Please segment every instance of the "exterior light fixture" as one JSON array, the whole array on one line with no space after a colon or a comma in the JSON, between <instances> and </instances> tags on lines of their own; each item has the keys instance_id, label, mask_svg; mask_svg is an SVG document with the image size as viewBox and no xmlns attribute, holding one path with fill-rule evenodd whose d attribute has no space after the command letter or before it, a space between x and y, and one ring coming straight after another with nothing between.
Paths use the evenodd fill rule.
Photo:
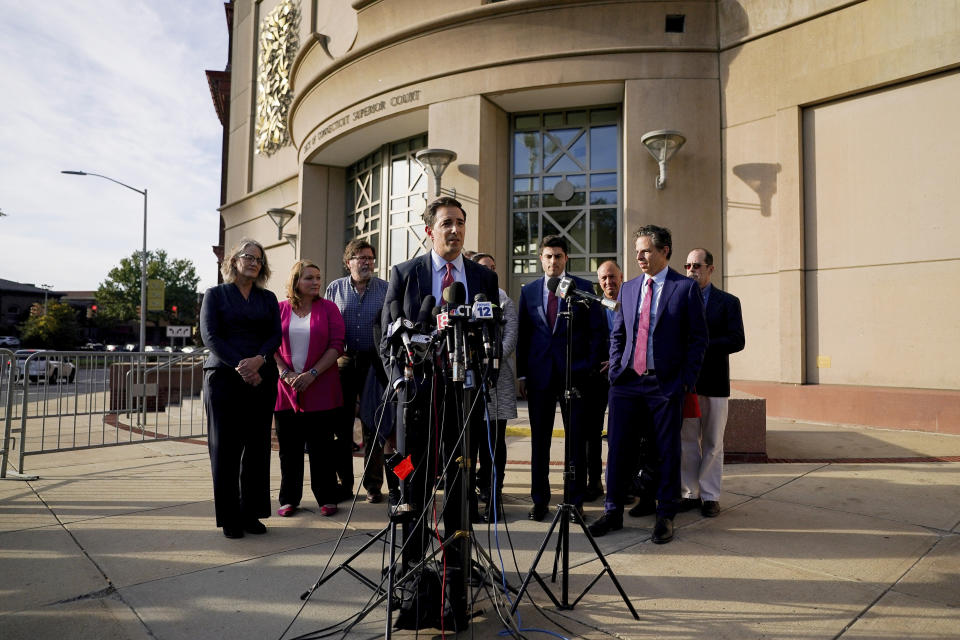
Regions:
<instances>
[{"instance_id":1,"label":"exterior light fixture","mask_svg":"<svg viewBox=\"0 0 960 640\"><path fill-rule=\"evenodd\" d=\"M686 141L685 137L677 131L663 129L645 133L641 138L641 142L657 162L659 166L659 173L655 182L657 190L662 190L665 186L667 173L666 168L667 163Z\"/></svg>"},{"instance_id":2,"label":"exterior light fixture","mask_svg":"<svg viewBox=\"0 0 960 640\"><path fill-rule=\"evenodd\" d=\"M282 208L272 208L267 211L268 215L278 228L278 240L283 240L282 228L295 216L295 212L291 210Z\"/></svg>"},{"instance_id":3,"label":"exterior light fixture","mask_svg":"<svg viewBox=\"0 0 960 640\"><path fill-rule=\"evenodd\" d=\"M430 148L419 151L415 155L415 159L423 168L435 181L435 196L439 197L441 193L441 177L450 163L457 159L457 154L451 150L435 148Z\"/></svg>"},{"instance_id":4,"label":"exterior light fixture","mask_svg":"<svg viewBox=\"0 0 960 640\"><path fill-rule=\"evenodd\" d=\"M293 249L295 253L297 249L297 243L298 235L296 234L287 233L282 235L282 239L286 240L286 241Z\"/></svg>"}]
</instances>

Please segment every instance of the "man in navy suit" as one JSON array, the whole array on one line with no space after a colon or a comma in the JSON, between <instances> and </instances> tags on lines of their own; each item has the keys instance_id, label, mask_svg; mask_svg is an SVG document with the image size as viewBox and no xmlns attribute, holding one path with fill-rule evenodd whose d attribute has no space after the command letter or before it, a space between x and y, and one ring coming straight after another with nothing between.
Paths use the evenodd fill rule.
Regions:
<instances>
[{"instance_id":1,"label":"man in navy suit","mask_svg":"<svg viewBox=\"0 0 960 640\"><path fill-rule=\"evenodd\" d=\"M547 515L551 493L548 476L552 435L556 408L559 401L566 435L570 440L574 460L566 461L573 465L574 473L570 503L582 510L586 478L585 451L581 434L585 416L581 394L573 394L569 416L564 401L566 358L566 317L560 314L568 309L567 302L548 290L547 283L550 279L564 277L568 254L568 244L562 236L545 236L540 245L540 259L545 275L523 287L518 307L519 331L516 362L521 395L527 399L531 429L531 496L534 504L528 515L531 520L540 521ZM587 390L586 379L591 372L596 373L603 358L600 347L605 328L601 307L597 303L586 306L577 303L573 308L572 384L582 393ZM577 289L592 292L592 283L571 275Z\"/></svg>"},{"instance_id":2,"label":"man in navy suit","mask_svg":"<svg viewBox=\"0 0 960 640\"><path fill-rule=\"evenodd\" d=\"M695 282L667 267L672 249L672 237L669 229L647 224L635 233L637 260L643 275L625 282L620 291L621 310L616 314L610 336L609 375L611 385L609 397L607 485L604 515L589 527L596 538L623 527L623 508L640 437L645 437L653 443L656 459L656 522L652 539L660 545L673 539L673 519L680 504L680 478L682 405L685 393L693 390L701 367L707 342L707 330L701 291Z\"/></svg>"},{"instance_id":3,"label":"man in navy suit","mask_svg":"<svg viewBox=\"0 0 960 640\"><path fill-rule=\"evenodd\" d=\"M710 284L714 268L712 253L703 248L696 248L689 253L685 264L686 274L699 285L704 297L709 338L703 364L696 385L701 416L684 419L681 432L682 450L681 477L682 509L700 508L703 516L712 517L718 516L723 470L723 441L730 393L729 354L741 351L745 345L740 299Z\"/></svg>"},{"instance_id":4,"label":"man in navy suit","mask_svg":"<svg viewBox=\"0 0 960 640\"><path fill-rule=\"evenodd\" d=\"M391 271L381 322L383 329L380 352L386 366L390 385L402 378L402 364L389 367L391 343L386 331L392 321L390 309L394 301L399 302L404 318L413 321L417 320L424 299L430 295L442 302L442 291L456 281L465 287L467 301L473 301L480 292L490 301L499 301L497 273L462 256L466 214L462 206L456 199L444 196L431 202L423 214L427 234L433 244L429 253L394 266ZM407 406L406 449L414 465L414 471L408 479L409 495L404 498L417 509L426 508L438 470L432 464L436 456L447 463L443 523L446 537L470 526L462 521L460 507L464 499L471 500L471 511L477 514L476 496L472 488L465 499L462 491L461 476L456 464L461 423L454 385L438 384L437 398L431 397L430 376L416 369L414 385L401 389L400 401ZM431 519L424 517L415 526L405 525L404 558L408 566L422 559L431 534L422 523ZM466 596L461 579L448 576L457 630L466 628ZM447 567L458 573L469 561L468 557L460 558L459 545L449 545L446 551ZM479 434L483 418L482 403L476 403L475 411L466 419L472 433ZM441 415L435 417L442 430L438 444L430 417L434 399Z\"/></svg>"}]
</instances>

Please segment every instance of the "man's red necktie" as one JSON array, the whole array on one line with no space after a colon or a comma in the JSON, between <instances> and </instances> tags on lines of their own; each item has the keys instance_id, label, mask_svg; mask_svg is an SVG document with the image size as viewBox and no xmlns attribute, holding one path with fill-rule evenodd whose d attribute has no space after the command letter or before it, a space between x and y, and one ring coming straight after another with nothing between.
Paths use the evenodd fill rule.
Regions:
<instances>
[{"instance_id":1,"label":"man's red necktie","mask_svg":"<svg viewBox=\"0 0 960 640\"><path fill-rule=\"evenodd\" d=\"M641 306L637 332L635 342L634 361L633 368L637 373L642 375L647 369L647 348L651 314L652 292L653 278L648 278L645 282L645 289Z\"/></svg>"},{"instance_id":2,"label":"man's red necktie","mask_svg":"<svg viewBox=\"0 0 960 640\"><path fill-rule=\"evenodd\" d=\"M442 278L441 283L441 293L448 287L453 284L454 280L453 271L452 272L453 267L452 263L447 262L445 266L446 266L446 271Z\"/></svg>"},{"instance_id":3,"label":"man's red necktie","mask_svg":"<svg viewBox=\"0 0 960 640\"><path fill-rule=\"evenodd\" d=\"M558 298L554 292L550 291L548 295L548 300L546 314L549 325L552 331L555 327L558 314Z\"/></svg>"}]
</instances>

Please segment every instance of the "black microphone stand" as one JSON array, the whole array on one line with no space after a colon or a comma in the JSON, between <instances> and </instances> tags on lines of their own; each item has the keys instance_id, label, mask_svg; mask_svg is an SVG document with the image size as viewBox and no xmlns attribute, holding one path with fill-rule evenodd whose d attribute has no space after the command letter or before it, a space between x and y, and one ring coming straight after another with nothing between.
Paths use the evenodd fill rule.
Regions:
<instances>
[{"instance_id":1,"label":"black microphone stand","mask_svg":"<svg viewBox=\"0 0 960 640\"><path fill-rule=\"evenodd\" d=\"M573 325L574 318L573 305L576 301L589 307L590 300L576 300L568 298L567 310L557 313L561 317L566 317L566 350L564 402L569 426L564 441L563 499L537 552L530 568L522 583L510 611L513 616L532 579L536 579L556 607L562 610L571 610L605 574L609 576L634 619L639 621L639 616L608 562L591 534L580 512L571 502L571 484L574 480L575 468L572 457L573 409L573 399L581 394L573 386L572 377ZM590 582L579 596L571 603L569 593L569 525L571 520L575 521L580 527L603 566L603 570ZM561 598L557 598L537 571L536 567L559 523L559 531L551 581L555 583L557 578L558 563L562 562L561 585Z\"/></svg>"}]
</instances>

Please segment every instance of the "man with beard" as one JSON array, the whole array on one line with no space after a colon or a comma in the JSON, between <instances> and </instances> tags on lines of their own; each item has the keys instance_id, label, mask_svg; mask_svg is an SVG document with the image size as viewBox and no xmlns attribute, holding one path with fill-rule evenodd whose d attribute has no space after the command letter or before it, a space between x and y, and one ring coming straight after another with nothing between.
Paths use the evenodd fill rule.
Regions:
<instances>
[{"instance_id":1,"label":"man with beard","mask_svg":"<svg viewBox=\"0 0 960 640\"><path fill-rule=\"evenodd\" d=\"M337 447L334 457L336 469L343 491L353 493L353 480L352 439L358 397L362 403L377 400L363 397L367 383L371 370L382 369L378 356L379 336L374 336L372 326L381 316L388 283L374 275L376 255L374 247L365 239L357 238L348 242L343 255L343 263L350 275L330 282L326 290L326 297L337 305L344 320L346 332L344 353L338 362L344 401L341 419L336 427ZM383 465L383 438L378 433L378 424L363 424L363 436L365 448L365 471L362 481L368 503L379 503L382 499Z\"/></svg>"}]
</instances>

